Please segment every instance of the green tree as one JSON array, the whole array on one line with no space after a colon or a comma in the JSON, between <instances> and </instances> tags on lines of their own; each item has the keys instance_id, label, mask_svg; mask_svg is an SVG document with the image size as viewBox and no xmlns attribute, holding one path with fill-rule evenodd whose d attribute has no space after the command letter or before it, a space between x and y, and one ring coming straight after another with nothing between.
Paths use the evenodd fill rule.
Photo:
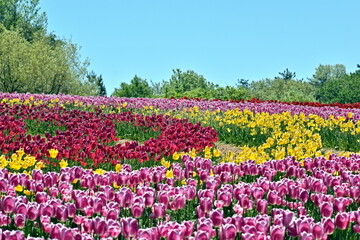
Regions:
<instances>
[{"instance_id":1,"label":"green tree","mask_svg":"<svg viewBox=\"0 0 360 240\"><path fill-rule=\"evenodd\" d=\"M45 34L47 27L47 20L46 13L41 11L39 5L39 0L0 0L0 22L6 29L11 30L16 30L28 41L33 41L36 34L40 33Z\"/></svg>"},{"instance_id":2,"label":"green tree","mask_svg":"<svg viewBox=\"0 0 360 240\"><path fill-rule=\"evenodd\" d=\"M62 40L55 46L50 45L47 37L41 34L36 34L30 44L19 32L8 30L0 24L0 91L7 92L24 92L37 93L56 94L60 93L69 94L89 95L88 89L83 88L88 83L84 79L88 63L87 61L81 62L77 45L70 42Z\"/></svg>"},{"instance_id":3,"label":"green tree","mask_svg":"<svg viewBox=\"0 0 360 240\"><path fill-rule=\"evenodd\" d=\"M333 80L341 78L346 75L346 68L345 66L341 64L331 65L322 65L320 64L315 70L315 72L310 80L311 84L318 88L322 87L324 83L325 83L329 80Z\"/></svg>"},{"instance_id":4,"label":"green tree","mask_svg":"<svg viewBox=\"0 0 360 240\"><path fill-rule=\"evenodd\" d=\"M283 72L279 72L279 75L282 77L279 77L285 80L291 80L295 78L296 77L296 73L294 72L289 71L287 67Z\"/></svg>"},{"instance_id":5,"label":"green tree","mask_svg":"<svg viewBox=\"0 0 360 240\"><path fill-rule=\"evenodd\" d=\"M88 83L91 84L96 92L94 95L99 96L106 96L107 94L105 86L103 82L103 80L102 75L97 76L95 72L94 71L90 71L86 76Z\"/></svg>"},{"instance_id":6,"label":"green tree","mask_svg":"<svg viewBox=\"0 0 360 240\"><path fill-rule=\"evenodd\" d=\"M255 81L250 84L250 96L253 97L258 98L262 100L275 100L287 102L296 101L302 102L309 101L314 101L315 99L313 95L314 93L314 89L309 83L302 80L287 79L279 78L273 79L266 79L258 81Z\"/></svg>"},{"instance_id":7,"label":"green tree","mask_svg":"<svg viewBox=\"0 0 360 240\"><path fill-rule=\"evenodd\" d=\"M216 86L216 85L207 81L203 76L196 73L192 70L188 70L185 72L183 72L179 69L173 69L173 73L169 81L164 81L162 87L162 91L165 97L198 97L205 98L210 96L212 91Z\"/></svg>"},{"instance_id":8,"label":"green tree","mask_svg":"<svg viewBox=\"0 0 360 240\"><path fill-rule=\"evenodd\" d=\"M115 89L111 96L124 97L151 97L152 95L152 91L151 87L145 78L144 80L136 75L131 79L130 84L124 82L120 83L120 87Z\"/></svg>"},{"instance_id":9,"label":"green tree","mask_svg":"<svg viewBox=\"0 0 360 240\"><path fill-rule=\"evenodd\" d=\"M343 103L355 103L360 102L360 70L357 71L348 75L347 74L339 78L334 79L326 81L323 85L319 90L319 101L326 103L332 103L336 102Z\"/></svg>"}]
</instances>

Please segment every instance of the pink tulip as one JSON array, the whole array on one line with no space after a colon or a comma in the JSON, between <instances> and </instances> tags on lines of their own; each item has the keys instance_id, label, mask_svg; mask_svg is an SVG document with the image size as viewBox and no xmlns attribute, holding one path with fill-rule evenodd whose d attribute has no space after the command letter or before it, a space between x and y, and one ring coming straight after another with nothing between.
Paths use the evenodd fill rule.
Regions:
<instances>
[{"instance_id":1,"label":"pink tulip","mask_svg":"<svg viewBox=\"0 0 360 240\"><path fill-rule=\"evenodd\" d=\"M359 233L360 233L360 225L358 224L354 224L352 229L353 229L354 232Z\"/></svg>"},{"instance_id":2,"label":"pink tulip","mask_svg":"<svg viewBox=\"0 0 360 240\"><path fill-rule=\"evenodd\" d=\"M164 218L166 213L166 209L165 204L161 203L156 203L153 205L152 212L154 214L156 218Z\"/></svg>"},{"instance_id":3,"label":"pink tulip","mask_svg":"<svg viewBox=\"0 0 360 240\"><path fill-rule=\"evenodd\" d=\"M333 233L335 228L334 220L330 218L323 218L321 221L323 227L324 233L325 234L329 235Z\"/></svg>"},{"instance_id":4,"label":"pink tulip","mask_svg":"<svg viewBox=\"0 0 360 240\"><path fill-rule=\"evenodd\" d=\"M235 238L237 234L237 230L235 226L236 225L230 224L225 224L220 227L220 239L227 240L235 239Z\"/></svg>"},{"instance_id":5,"label":"pink tulip","mask_svg":"<svg viewBox=\"0 0 360 240\"><path fill-rule=\"evenodd\" d=\"M136 237L139 228L138 226L138 222L136 219L132 218L122 218L120 222L121 222L121 232L125 238L132 238Z\"/></svg>"},{"instance_id":6,"label":"pink tulip","mask_svg":"<svg viewBox=\"0 0 360 240\"><path fill-rule=\"evenodd\" d=\"M348 213L338 213L335 217L335 226L340 229L343 230L347 229L347 228L349 224L349 217Z\"/></svg>"},{"instance_id":7,"label":"pink tulip","mask_svg":"<svg viewBox=\"0 0 360 240\"><path fill-rule=\"evenodd\" d=\"M300 235L300 240L313 240L313 238L312 233L305 232L301 232Z\"/></svg>"},{"instance_id":8,"label":"pink tulip","mask_svg":"<svg viewBox=\"0 0 360 240\"><path fill-rule=\"evenodd\" d=\"M142 203L134 203L131 207L131 211L132 215L136 218L140 218L142 215L144 211L145 207L146 206Z\"/></svg>"},{"instance_id":9,"label":"pink tulip","mask_svg":"<svg viewBox=\"0 0 360 240\"><path fill-rule=\"evenodd\" d=\"M320 212L323 217L328 218L332 216L333 210L333 204L328 202L323 202L320 206Z\"/></svg>"},{"instance_id":10,"label":"pink tulip","mask_svg":"<svg viewBox=\"0 0 360 240\"><path fill-rule=\"evenodd\" d=\"M199 199L200 206L203 211L207 213L208 212L212 209L212 202L211 198L207 197L203 197Z\"/></svg>"},{"instance_id":11,"label":"pink tulip","mask_svg":"<svg viewBox=\"0 0 360 240\"><path fill-rule=\"evenodd\" d=\"M15 206L16 212L16 213L21 214L22 214L26 215L27 211L27 205L25 203L21 202L16 202L16 208Z\"/></svg>"},{"instance_id":12,"label":"pink tulip","mask_svg":"<svg viewBox=\"0 0 360 240\"><path fill-rule=\"evenodd\" d=\"M94 233L100 236L101 237L107 237L108 235L108 225L106 221L102 218L97 217L93 219L94 225Z\"/></svg>"},{"instance_id":13,"label":"pink tulip","mask_svg":"<svg viewBox=\"0 0 360 240\"><path fill-rule=\"evenodd\" d=\"M267 197L268 203L272 205L277 204L278 199L279 197L277 191L273 190L271 190L270 192L269 190Z\"/></svg>"},{"instance_id":14,"label":"pink tulip","mask_svg":"<svg viewBox=\"0 0 360 240\"><path fill-rule=\"evenodd\" d=\"M68 217L68 210L66 206L62 205L58 206L58 207L56 211L56 217L58 221L63 222L67 221Z\"/></svg>"},{"instance_id":15,"label":"pink tulip","mask_svg":"<svg viewBox=\"0 0 360 240\"><path fill-rule=\"evenodd\" d=\"M202 230L198 230L195 235L195 240L210 240L211 238L209 232Z\"/></svg>"},{"instance_id":16,"label":"pink tulip","mask_svg":"<svg viewBox=\"0 0 360 240\"><path fill-rule=\"evenodd\" d=\"M36 220L39 215L38 206L35 202L34 204L29 204L28 206L28 210L26 216L26 218L32 221Z\"/></svg>"},{"instance_id":17,"label":"pink tulip","mask_svg":"<svg viewBox=\"0 0 360 240\"><path fill-rule=\"evenodd\" d=\"M17 228L21 228L25 227L26 221L26 216L23 214L15 214L14 217L14 221L15 225Z\"/></svg>"},{"instance_id":18,"label":"pink tulip","mask_svg":"<svg viewBox=\"0 0 360 240\"><path fill-rule=\"evenodd\" d=\"M176 210L184 208L186 201L186 200L185 196L181 194L177 194L176 196L175 194L173 201L171 205L171 209L174 210Z\"/></svg>"},{"instance_id":19,"label":"pink tulip","mask_svg":"<svg viewBox=\"0 0 360 240\"><path fill-rule=\"evenodd\" d=\"M181 223L185 226L184 237L186 238L190 237L193 233L194 229L194 222L192 221L183 221L183 223Z\"/></svg>"},{"instance_id":20,"label":"pink tulip","mask_svg":"<svg viewBox=\"0 0 360 240\"><path fill-rule=\"evenodd\" d=\"M11 196L3 196L1 200L1 206L2 210L6 213L12 213L15 209L15 198Z\"/></svg>"},{"instance_id":21,"label":"pink tulip","mask_svg":"<svg viewBox=\"0 0 360 240\"><path fill-rule=\"evenodd\" d=\"M309 192L307 190L303 189L301 191L300 189L299 197L300 201L305 203L306 202L308 201L309 196Z\"/></svg>"},{"instance_id":22,"label":"pink tulip","mask_svg":"<svg viewBox=\"0 0 360 240\"><path fill-rule=\"evenodd\" d=\"M267 214L268 210L268 203L266 199L261 199L257 200L257 208L256 206L257 211L261 214Z\"/></svg>"},{"instance_id":23,"label":"pink tulip","mask_svg":"<svg viewBox=\"0 0 360 240\"><path fill-rule=\"evenodd\" d=\"M324 233L323 230L323 226L319 223L314 223L312 226L312 234L315 240L316 239L321 239Z\"/></svg>"},{"instance_id":24,"label":"pink tulip","mask_svg":"<svg viewBox=\"0 0 360 240\"><path fill-rule=\"evenodd\" d=\"M270 239L273 240L283 240L285 236L285 227L283 226L278 225L274 225L270 227Z\"/></svg>"}]
</instances>

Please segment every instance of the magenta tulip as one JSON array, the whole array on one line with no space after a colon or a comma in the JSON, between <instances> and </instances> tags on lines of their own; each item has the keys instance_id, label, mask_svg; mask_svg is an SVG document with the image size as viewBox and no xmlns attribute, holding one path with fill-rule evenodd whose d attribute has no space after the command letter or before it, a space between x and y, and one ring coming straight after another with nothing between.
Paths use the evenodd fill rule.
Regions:
<instances>
[{"instance_id":1,"label":"magenta tulip","mask_svg":"<svg viewBox=\"0 0 360 240\"><path fill-rule=\"evenodd\" d=\"M157 218L164 218L166 213L166 209L165 204L161 203L155 203L152 208L152 212L155 216Z\"/></svg>"},{"instance_id":2,"label":"magenta tulip","mask_svg":"<svg viewBox=\"0 0 360 240\"><path fill-rule=\"evenodd\" d=\"M321 221L323 227L324 233L325 234L329 235L333 233L335 228L334 220L330 218L323 218Z\"/></svg>"},{"instance_id":3,"label":"magenta tulip","mask_svg":"<svg viewBox=\"0 0 360 240\"><path fill-rule=\"evenodd\" d=\"M270 227L270 239L273 240L283 240L285 236L285 227L283 226L278 225L274 225Z\"/></svg>"},{"instance_id":4,"label":"magenta tulip","mask_svg":"<svg viewBox=\"0 0 360 240\"><path fill-rule=\"evenodd\" d=\"M344 230L348 227L349 223L349 217L348 213L338 213L335 217L335 226L340 229L343 230Z\"/></svg>"},{"instance_id":5,"label":"magenta tulip","mask_svg":"<svg viewBox=\"0 0 360 240\"><path fill-rule=\"evenodd\" d=\"M21 228L25 227L26 221L26 216L23 214L15 214L14 217L14 221L15 225L17 228Z\"/></svg>"},{"instance_id":6,"label":"magenta tulip","mask_svg":"<svg viewBox=\"0 0 360 240\"><path fill-rule=\"evenodd\" d=\"M211 211L209 216L212 221L213 225L218 227L219 226L221 225L224 217L224 213L222 209L216 209Z\"/></svg>"},{"instance_id":7,"label":"magenta tulip","mask_svg":"<svg viewBox=\"0 0 360 240\"><path fill-rule=\"evenodd\" d=\"M6 213L12 213L15 209L15 198L11 196L6 195L8 196L3 196L1 200L1 204L2 210Z\"/></svg>"},{"instance_id":8,"label":"magenta tulip","mask_svg":"<svg viewBox=\"0 0 360 240\"><path fill-rule=\"evenodd\" d=\"M235 239L235 238L237 234L237 230L235 226L236 225L230 224L225 224L220 227L220 239L227 240Z\"/></svg>"},{"instance_id":9,"label":"magenta tulip","mask_svg":"<svg viewBox=\"0 0 360 240\"><path fill-rule=\"evenodd\" d=\"M265 199L258 199L257 201L257 205L256 207L257 211L261 214L267 214L268 210L268 201Z\"/></svg>"},{"instance_id":10,"label":"magenta tulip","mask_svg":"<svg viewBox=\"0 0 360 240\"><path fill-rule=\"evenodd\" d=\"M139 228L138 226L138 222L136 219L132 218L122 218L120 222L121 222L121 231L122 235L126 238L132 238L136 237Z\"/></svg>"},{"instance_id":11,"label":"magenta tulip","mask_svg":"<svg viewBox=\"0 0 360 240\"><path fill-rule=\"evenodd\" d=\"M323 217L328 218L332 216L333 210L333 204L328 202L323 202L320 206L320 212Z\"/></svg>"},{"instance_id":12,"label":"magenta tulip","mask_svg":"<svg viewBox=\"0 0 360 240\"><path fill-rule=\"evenodd\" d=\"M324 233L323 230L323 226L319 223L314 223L312 226L312 234L315 240L316 239L320 239L322 238Z\"/></svg>"}]
</instances>

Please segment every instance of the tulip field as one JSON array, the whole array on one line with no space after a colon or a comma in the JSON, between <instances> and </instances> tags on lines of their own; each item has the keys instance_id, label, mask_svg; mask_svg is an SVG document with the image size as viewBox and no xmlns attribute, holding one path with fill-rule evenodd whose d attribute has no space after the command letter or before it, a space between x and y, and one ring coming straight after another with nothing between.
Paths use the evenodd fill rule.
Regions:
<instances>
[{"instance_id":1,"label":"tulip field","mask_svg":"<svg viewBox=\"0 0 360 240\"><path fill-rule=\"evenodd\" d=\"M107 239L147 239L151 240L170 239L194 239L199 240L216 239L271 240L294 239L360 239L360 104L286 103L253 99L248 101L229 101L194 99L165 99L90 97L59 95L0 93L0 239L22 240L47 239L74 240Z\"/></svg>"}]
</instances>

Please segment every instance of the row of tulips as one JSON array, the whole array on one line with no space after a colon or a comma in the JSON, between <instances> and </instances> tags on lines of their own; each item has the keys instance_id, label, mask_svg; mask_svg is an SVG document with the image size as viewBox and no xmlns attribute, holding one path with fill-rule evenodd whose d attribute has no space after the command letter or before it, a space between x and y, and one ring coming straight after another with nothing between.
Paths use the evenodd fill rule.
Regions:
<instances>
[{"instance_id":1,"label":"row of tulips","mask_svg":"<svg viewBox=\"0 0 360 240\"><path fill-rule=\"evenodd\" d=\"M45 105L31 106L24 104L12 105L3 102L0 106L0 147L3 154L12 154L20 148L24 149L25 154L33 155L38 160L44 160L48 166L50 157L49 150L54 149L58 150L53 158L70 160L74 162L78 162L84 166L90 164L95 166L106 163L116 164L127 159L137 159L139 163L151 160L159 161L163 156L171 156L174 152L188 151L192 149L201 150L208 146L213 146L217 139L217 132L209 127L203 127L199 124L193 124L184 119L179 120L169 116L157 115L145 116L129 112L111 113L103 113L100 109L95 112L91 112L76 110L67 110L62 107ZM121 138L120 134L126 131L126 124L140 128L142 132L156 132L157 137L148 139L141 146L137 141L132 141L121 144L117 142Z\"/></svg>"},{"instance_id":2,"label":"row of tulips","mask_svg":"<svg viewBox=\"0 0 360 240\"><path fill-rule=\"evenodd\" d=\"M312 106L307 105L293 104L277 102L250 101L238 102L209 100L199 99L169 99L147 98L138 98L96 97L86 97L66 95L25 94L11 93L0 93L1 102L6 102L14 104L24 102L31 105L44 104L58 104L70 107L75 105L86 108L92 108L95 106L105 108L121 108L125 106L131 109L140 109L150 106L164 110L180 110L197 107L202 110L209 110L213 111L217 110L224 111L235 109L243 110L247 109L255 113L262 112L267 112L271 114L276 114L284 112L289 112L292 114L298 114L302 113L306 115L314 114L326 119L333 115L336 118L341 116L347 118L350 111L353 115L353 120L360 120L360 108L342 108L336 105L332 106L316 105Z\"/></svg>"},{"instance_id":3,"label":"row of tulips","mask_svg":"<svg viewBox=\"0 0 360 240\"><path fill-rule=\"evenodd\" d=\"M355 154L347 158L331 154L329 161L322 157L308 158L301 162L295 161L293 157L257 164L250 160L240 164L232 163L213 164L212 160L199 157L192 158L188 155L182 156L181 163L175 163L168 169L163 166L149 167L133 170L130 165L124 164L119 172L110 171L99 174L92 170L79 167L66 167L57 172L46 172L36 169L30 175L23 173L10 173L7 168L0 171L0 221L2 239L33 239L37 237L56 239L87 239L108 238L131 239L273 239L279 240L290 237L297 237L301 239L358 239L360 230L360 176L358 172L360 168L360 156Z\"/></svg>"}]
</instances>

